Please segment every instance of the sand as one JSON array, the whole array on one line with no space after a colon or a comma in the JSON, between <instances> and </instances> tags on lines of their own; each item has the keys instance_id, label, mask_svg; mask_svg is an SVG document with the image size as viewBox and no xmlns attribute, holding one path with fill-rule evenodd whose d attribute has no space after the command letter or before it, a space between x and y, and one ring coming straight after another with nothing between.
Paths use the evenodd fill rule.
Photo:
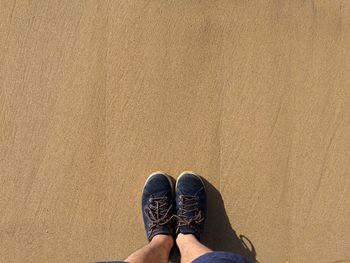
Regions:
<instances>
[{"instance_id":1,"label":"sand","mask_svg":"<svg viewBox=\"0 0 350 263\"><path fill-rule=\"evenodd\" d=\"M333 262L350 260L350 2L337 0L301 1L137 1L132 0L114 1L20 1L2 0L0 7L0 262L85 262L122 259L146 243L140 210L140 195L145 180L152 171L163 170L175 177L184 170L194 170L206 178L209 195L209 216L203 242L215 249L238 252L261 263Z\"/></svg>"}]
</instances>

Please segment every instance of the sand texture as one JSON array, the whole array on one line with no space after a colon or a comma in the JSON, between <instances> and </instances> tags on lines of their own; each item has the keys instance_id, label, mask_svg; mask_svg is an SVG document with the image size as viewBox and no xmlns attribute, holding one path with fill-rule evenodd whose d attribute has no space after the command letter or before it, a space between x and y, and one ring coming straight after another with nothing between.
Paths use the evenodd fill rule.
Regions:
<instances>
[{"instance_id":1,"label":"sand texture","mask_svg":"<svg viewBox=\"0 0 350 263\"><path fill-rule=\"evenodd\" d=\"M203 242L215 249L238 252L260 263L324 263L350 261L350 2L337 0L216 1L184 0L172 1L22 0L0 0L0 262L83 262L123 259L131 252L147 243L142 223L140 203L141 191L145 180L152 171L163 170L175 177L184 170L195 170L206 179L209 197L209 216Z\"/></svg>"}]
</instances>

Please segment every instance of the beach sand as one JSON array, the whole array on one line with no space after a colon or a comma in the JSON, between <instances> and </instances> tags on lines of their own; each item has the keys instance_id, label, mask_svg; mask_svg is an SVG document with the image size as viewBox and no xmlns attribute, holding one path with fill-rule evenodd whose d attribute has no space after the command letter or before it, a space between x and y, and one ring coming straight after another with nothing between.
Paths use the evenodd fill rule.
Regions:
<instances>
[{"instance_id":1,"label":"beach sand","mask_svg":"<svg viewBox=\"0 0 350 263\"><path fill-rule=\"evenodd\" d=\"M175 177L184 170L195 170L206 180L209 197L209 216L203 242L215 249L237 252L261 263L335 262L350 259L350 3L346 1L191 1L96 1L19 1L3 0L0 6L0 262L86 262L123 259L131 252L147 243L142 222L140 200L144 181L151 172L162 170Z\"/></svg>"}]
</instances>

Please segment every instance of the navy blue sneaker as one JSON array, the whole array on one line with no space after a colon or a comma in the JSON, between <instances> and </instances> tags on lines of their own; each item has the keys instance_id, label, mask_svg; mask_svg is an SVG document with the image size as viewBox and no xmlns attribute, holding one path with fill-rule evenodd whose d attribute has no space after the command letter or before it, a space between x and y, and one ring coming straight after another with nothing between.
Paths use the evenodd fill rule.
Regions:
<instances>
[{"instance_id":1,"label":"navy blue sneaker","mask_svg":"<svg viewBox=\"0 0 350 263\"><path fill-rule=\"evenodd\" d=\"M149 241L156 235L162 234L167 235L174 235L174 228L173 219L175 207L174 206L174 191L172 179L164 172L155 172L150 175L146 181L143 191L142 198L142 211L145 228L147 237Z\"/></svg>"},{"instance_id":2,"label":"navy blue sneaker","mask_svg":"<svg viewBox=\"0 0 350 263\"><path fill-rule=\"evenodd\" d=\"M199 175L195 174L196 173L186 171L181 174L180 175L177 180L175 190L175 198L177 215L176 234L182 233L183 234L191 234L195 235L197 239L200 239L200 235L204 229L204 224L206 216L207 210L207 200L204 183L203 182Z\"/></svg>"}]
</instances>

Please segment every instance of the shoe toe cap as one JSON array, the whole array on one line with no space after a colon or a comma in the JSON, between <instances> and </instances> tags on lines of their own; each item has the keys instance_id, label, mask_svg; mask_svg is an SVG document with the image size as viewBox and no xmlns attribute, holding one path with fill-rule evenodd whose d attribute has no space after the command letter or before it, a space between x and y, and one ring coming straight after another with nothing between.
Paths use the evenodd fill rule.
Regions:
<instances>
[{"instance_id":1,"label":"shoe toe cap","mask_svg":"<svg viewBox=\"0 0 350 263\"><path fill-rule=\"evenodd\" d=\"M148 178L148 179L145 185L143 195L144 198L157 197L164 196L172 193L172 186L170 180L166 174L161 173L157 173L152 175Z\"/></svg>"},{"instance_id":2,"label":"shoe toe cap","mask_svg":"<svg viewBox=\"0 0 350 263\"><path fill-rule=\"evenodd\" d=\"M198 194L198 192L203 191L204 191L204 185L201 179L198 175L187 173L183 174L182 174L180 178L177 182L177 189L179 192L179 194L188 195L194 195Z\"/></svg>"}]
</instances>

